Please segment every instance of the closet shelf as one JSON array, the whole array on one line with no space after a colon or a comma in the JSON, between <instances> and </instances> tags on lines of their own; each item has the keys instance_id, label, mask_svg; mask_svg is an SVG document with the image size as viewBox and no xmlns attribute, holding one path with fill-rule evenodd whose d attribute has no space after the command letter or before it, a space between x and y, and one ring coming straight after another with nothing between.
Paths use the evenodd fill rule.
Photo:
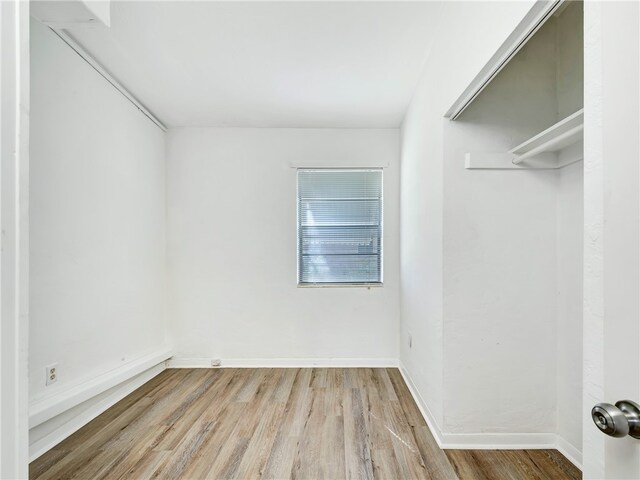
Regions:
<instances>
[{"instance_id":1,"label":"closet shelf","mask_svg":"<svg viewBox=\"0 0 640 480\"><path fill-rule=\"evenodd\" d=\"M476 154L466 153L466 169L558 169L583 159L583 144L584 108L580 110L562 120L512 149L506 154Z\"/></svg>"},{"instance_id":2,"label":"closet shelf","mask_svg":"<svg viewBox=\"0 0 640 480\"><path fill-rule=\"evenodd\" d=\"M584 114L584 108L569 116L528 140L509 151L515 157L511 163L518 164L529 158L532 158L542 153L557 152L562 150L582 140L583 138Z\"/></svg>"}]
</instances>

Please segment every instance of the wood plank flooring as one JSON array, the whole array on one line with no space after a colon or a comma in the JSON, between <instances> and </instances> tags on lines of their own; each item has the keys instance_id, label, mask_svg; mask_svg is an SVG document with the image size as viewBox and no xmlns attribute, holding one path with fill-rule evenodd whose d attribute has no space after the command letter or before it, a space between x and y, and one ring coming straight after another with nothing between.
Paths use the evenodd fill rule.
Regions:
<instances>
[{"instance_id":1,"label":"wood plank flooring","mask_svg":"<svg viewBox=\"0 0 640 480\"><path fill-rule=\"evenodd\" d=\"M166 370L29 465L31 479L290 479L476 479L480 480L521 479L580 479L580 471L555 450L503 451L441 451L434 440L397 369L319 369L220 369Z\"/></svg>"}]
</instances>

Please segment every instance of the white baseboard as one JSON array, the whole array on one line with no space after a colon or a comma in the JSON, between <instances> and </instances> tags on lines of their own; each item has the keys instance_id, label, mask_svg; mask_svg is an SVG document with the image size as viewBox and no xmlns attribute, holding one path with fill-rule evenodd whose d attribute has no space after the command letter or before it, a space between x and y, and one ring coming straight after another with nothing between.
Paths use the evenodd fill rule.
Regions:
<instances>
[{"instance_id":1,"label":"white baseboard","mask_svg":"<svg viewBox=\"0 0 640 480\"><path fill-rule=\"evenodd\" d=\"M557 437L557 450L561 453L572 463L578 468L582 471L582 452L579 450L565 439L559 435Z\"/></svg>"},{"instance_id":2,"label":"white baseboard","mask_svg":"<svg viewBox=\"0 0 640 480\"><path fill-rule=\"evenodd\" d=\"M164 362L161 363L80 404L29 430L29 461L31 462L71 435L112 406L137 389L166 369Z\"/></svg>"},{"instance_id":3,"label":"white baseboard","mask_svg":"<svg viewBox=\"0 0 640 480\"><path fill-rule=\"evenodd\" d=\"M442 436L441 430L435 418L429 408L427 404L421 396L407 370L404 365L400 361L399 370L413 398L439 447L444 449L444 440Z\"/></svg>"},{"instance_id":4,"label":"white baseboard","mask_svg":"<svg viewBox=\"0 0 640 480\"><path fill-rule=\"evenodd\" d=\"M29 450L30 461L34 460L138 388L166 369L165 361L172 355L168 348L145 356L93 379L65 390L59 390L54 394L38 400L30 405Z\"/></svg>"},{"instance_id":5,"label":"white baseboard","mask_svg":"<svg viewBox=\"0 0 640 480\"><path fill-rule=\"evenodd\" d=\"M96 396L166 360L171 357L171 349L162 349L130 362L120 367L107 372L88 381L63 390L53 390L52 394L30 403L29 408L29 425L30 429Z\"/></svg>"},{"instance_id":6,"label":"white baseboard","mask_svg":"<svg viewBox=\"0 0 640 480\"><path fill-rule=\"evenodd\" d=\"M219 366L213 366L212 362L219 359L207 358L181 358L171 357L167 362L167 368L219 368Z\"/></svg>"},{"instance_id":7,"label":"white baseboard","mask_svg":"<svg viewBox=\"0 0 640 480\"><path fill-rule=\"evenodd\" d=\"M220 367L223 368L309 368L313 367L322 368L357 368L361 367L366 368L389 368L398 367L398 360L394 358L253 358L249 359L222 359ZM213 358L179 358L173 357L168 362L168 368L212 368L212 363Z\"/></svg>"},{"instance_id":8,"label":"white baseboard","mask_svg":"<svg viewBox=\"0 0 640 480\"><path fill-rule=\"evenodd\" d=\"M400 362L400 371L410 392L439 447L443 449L494 449L498 450L505 449L556 449L577 467L582 470L581 454L577 449L555 433L449 433L443 432L419 392L405 366Z\"/></svg>"},{"instance_id":9,"label":"white baseboard","mask_svg":"<svg viewBox=\"0 0 640 480\"><path fill-rule=\"evenodd\" d=\"M170 350L163 350L133 362L122 368L114 370L86 384L79 385L55 397L48 397L30 406L30 461L34 460L132 392L167 368L212 368L212 358L170 358ZM395 359L384 358L368 359L344 358L282 358L278 359L222 359L221 368L328 368L332 367L349 368L367 367L372 368L399 368L407 386L439 447L443 449L556 449L577 467L582 470L582 453L563 438L554 433L444 433L441 429L405 367Z\"/></svg>"},{"instance_id":10,"label":"white baseboard","mask_svg":"<svg viewBox=\"0 0 640 480\"><path fill-rule=\"evenodd\" d=\"M556 441L557 435L553 433L497 433L489 432L487 433L443 433L443 449L464 449L487 450L503 450L513 449L517 450L546 449L556 449L557 445Z\"/></svg>"}]
</instances>

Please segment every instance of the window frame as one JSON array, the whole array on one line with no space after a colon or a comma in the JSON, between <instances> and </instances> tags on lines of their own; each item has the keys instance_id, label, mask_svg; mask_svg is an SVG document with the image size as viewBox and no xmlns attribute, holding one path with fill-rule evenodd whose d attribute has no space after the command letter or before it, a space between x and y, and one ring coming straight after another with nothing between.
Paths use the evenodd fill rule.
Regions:
<instances>
[{"instance_id":1,"label":"window frame","mask_svg":"<svg viewBox=\"0 0 640 480\"><path fill-rule=\"evenodd\" d=\"M384 188L384 169L381 167L297 167L296 171L296 276L297 288L359 288L384 287ZM347 172L375 171L380 173L381 190L380 203L380 282L300 282L301 266L301 247L300 222L299 173L308 171Z\"/></svg>"}]
</instances>

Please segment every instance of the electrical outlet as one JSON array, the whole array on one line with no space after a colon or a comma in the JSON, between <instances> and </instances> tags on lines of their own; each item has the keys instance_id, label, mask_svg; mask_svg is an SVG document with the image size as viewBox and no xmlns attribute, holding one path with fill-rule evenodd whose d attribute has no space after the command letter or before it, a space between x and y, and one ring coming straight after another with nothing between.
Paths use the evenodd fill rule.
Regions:
<instances>
[{"instance_id":1,"label":"electrical outlet","mask_svg":"<svg viewBox=\"0 0 640 480\"><path fill-rule=\"evenodd\" d=\"M57 382L57 363L53 364L51 364L47 366L46 367L46 386L48 386L56 382Z\"/></svg>"},{"instance_id":2,"label":"electrical outlet","mask_svg":"<svg viewBox=\"0 0 640 480\"><path fill-rule=\"evenodd\" d=\"M412 347L412 334L410 333L408 333L407 338L408 347L411 349Z\"/></svg>"},{"instance_id":3,"label":"electrical outlet","mask_svg":"<svg viewBox=\"0 0 640 480\"><path fill-rule=\"evenodd\" d=\"M220 367L221 365L221 360L219 359L212 359L211 362L211 366L214 367Z\"/></svg>"}]
</instances>

